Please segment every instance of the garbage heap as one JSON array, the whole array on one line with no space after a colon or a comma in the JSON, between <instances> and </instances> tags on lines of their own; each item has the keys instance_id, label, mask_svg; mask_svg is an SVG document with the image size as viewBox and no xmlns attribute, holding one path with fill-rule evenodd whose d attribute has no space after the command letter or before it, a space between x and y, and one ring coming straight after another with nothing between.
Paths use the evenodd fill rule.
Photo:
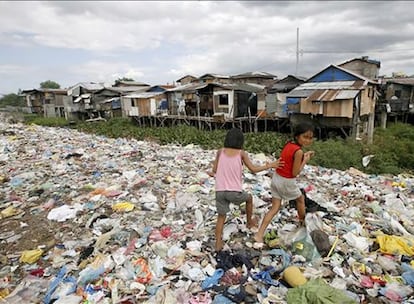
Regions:
<instances>
[{"instance_id":1,"label":"garbage heap","mask_svg":"<svg viewBox=\"0 0 414 304\"><path fill-rule=\"evenodd\" d=\"M294 202L284 202L281 210L271 223L265 236L265 247L258 249L252 241L254 231L247 229L244 207L232 206L224 231L224 251L214 252L214 233L216 218L214 195L214 179L207 174L216 151L204 150L196 146L160 145L155 142L121 138L112 138L82 133L72 129L44 127L17 123L0 123L0 245L0 302L9 303L191 303L414 303L413 218L414 177L408 175L392 176L367 175L353 168L343 171L307 165L298 180L306 196L306 227L299 227ZM244 175L244 188L254 195L254 213L260 219L270 206L270 171L254 175L246 171ZM265 154L250 155L257 165L271 159Z\"/></svg>"}]
</instances>

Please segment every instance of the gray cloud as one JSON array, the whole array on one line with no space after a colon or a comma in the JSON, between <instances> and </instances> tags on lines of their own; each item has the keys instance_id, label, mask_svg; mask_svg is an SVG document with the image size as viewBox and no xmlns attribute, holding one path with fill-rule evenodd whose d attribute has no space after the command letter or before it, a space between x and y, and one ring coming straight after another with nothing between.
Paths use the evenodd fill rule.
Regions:
<instances>
[{"instance_id":1,"label":"gray cloud","mask_svg":"<svg viewBox=\"0 0 414 304\"><path fill-rule=\"evenodd\" d=\"M365 55L382 62L381 73L386 74L403 70L408 74L414 74L414 38L412 34L414 27L412 14L414 2L406 1L56 1L34 2L0 1L0 44L7 49L25 49L25 53L29 52L32 46L52 55L58 51L82 50L87 56L81 59L54 63L58 67L47 75L68 83L81 76L80 81L112 80L113 75L129 74L154 83L170 82L186 74L201 75L205 73L235 74L258 70L272 73L281 78L294 73L296 68L296 29L299 28L300 48L299 72L304 76L311 76L330 64L337 64L353 58ZM33 83L33 73L21 71L21 61L11 53L5 53L0 47L0 66L19 67L19 73L13 73L7 83L0 86L2 92ZM45 70L44 63L40 60L30 63L31 69Z\"/></svg>"}]
</instances>

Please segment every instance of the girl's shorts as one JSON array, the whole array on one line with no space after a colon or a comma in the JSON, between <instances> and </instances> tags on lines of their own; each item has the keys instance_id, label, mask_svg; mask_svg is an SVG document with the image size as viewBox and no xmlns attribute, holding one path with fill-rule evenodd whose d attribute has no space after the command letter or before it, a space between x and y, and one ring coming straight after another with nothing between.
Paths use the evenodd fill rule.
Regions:
<instances>
[{"instance_id":1,"label":"girl's shorts","mask_svg":"<svg viewBox=\"0 0 414 304\"><path fill-rule=\"evenodd\" d=\"M240 205L242 203L247 201L249 195L247 192L243 191L239 192L235 191L217 191L216 194L216 206L218 214L227 214L230 210L230 203L232 203L236 205Z\"/></svg>"}]
</instances>

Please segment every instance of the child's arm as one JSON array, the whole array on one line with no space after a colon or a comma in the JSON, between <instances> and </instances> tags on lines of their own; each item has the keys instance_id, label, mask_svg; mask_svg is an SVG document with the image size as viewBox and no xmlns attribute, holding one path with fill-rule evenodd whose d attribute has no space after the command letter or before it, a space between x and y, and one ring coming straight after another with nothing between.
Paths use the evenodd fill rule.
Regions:
<instances>
[{"instance_id":1,"label":"child's arm","mask_svg":"<svg viewBox=\"0 0 414 304\"><path fill-rule=\"evenodd\" d=\"M242 151L241 154L242 160L243 162L249 170L253 173L257 173L271 168L275 168L282 167L284 163L283 162L281 159L271 162L261 166L257 166L253 164L245 151Z\"/></svg>"},{"instance_id":2,"label":"child's arm","mask_svg":"<svg viewBox=\"0 0 414 304\"><path fill-rule=\"evenodd\" d=\"M296 176L300 174L306 164L314 154L314 151L309 151L305 153L304 154L303 150L299 149L299 150L295 152L294 156L294 160L292 170L292 175L296 177Z\"/></svg>"},{"instance_id":3,"label":"child's arm","mask_svg":"<svg viewBox=\"0 0 414 304\"><path fill-rule=\"evenodd\" d=\"M214 177L217 170L218 163L220 152L222 150L218 150L216 154L215 160L214 160L213 164L212 171L208 171L207 174L212 177Z\"/></svg>"}]
</instances>

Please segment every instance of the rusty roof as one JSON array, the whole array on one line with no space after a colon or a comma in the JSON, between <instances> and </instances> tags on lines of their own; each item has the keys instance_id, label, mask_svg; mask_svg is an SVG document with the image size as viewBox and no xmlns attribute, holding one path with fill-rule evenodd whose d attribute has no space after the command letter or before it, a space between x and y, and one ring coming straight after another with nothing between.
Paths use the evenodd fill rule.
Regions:
<instances>
[{"instance_id":1,"label":"rusty roof","mask_svg":"<svg viewBox=\"0 0 414 304\"><path fill-rule=\"evenodd\" d=\"M350 90L330 89L320 89L316 90L304 100L309 101L326 101L324 102L339 100L351 99L356 97L360 91L358 90Z\"/></svg>"},{"instance_id":2,"label":"rusty roof","mask_svg":"<svg viewBox=\"0 0 414 304\"><path fill-rule=\"evenodd\" d=\"M399 78L387 79L386 82L389 83L394 83L404 85L409 85L414 86L414 78L412 77L408 77L406 78Z\"/></svg>"}]
</instances>

